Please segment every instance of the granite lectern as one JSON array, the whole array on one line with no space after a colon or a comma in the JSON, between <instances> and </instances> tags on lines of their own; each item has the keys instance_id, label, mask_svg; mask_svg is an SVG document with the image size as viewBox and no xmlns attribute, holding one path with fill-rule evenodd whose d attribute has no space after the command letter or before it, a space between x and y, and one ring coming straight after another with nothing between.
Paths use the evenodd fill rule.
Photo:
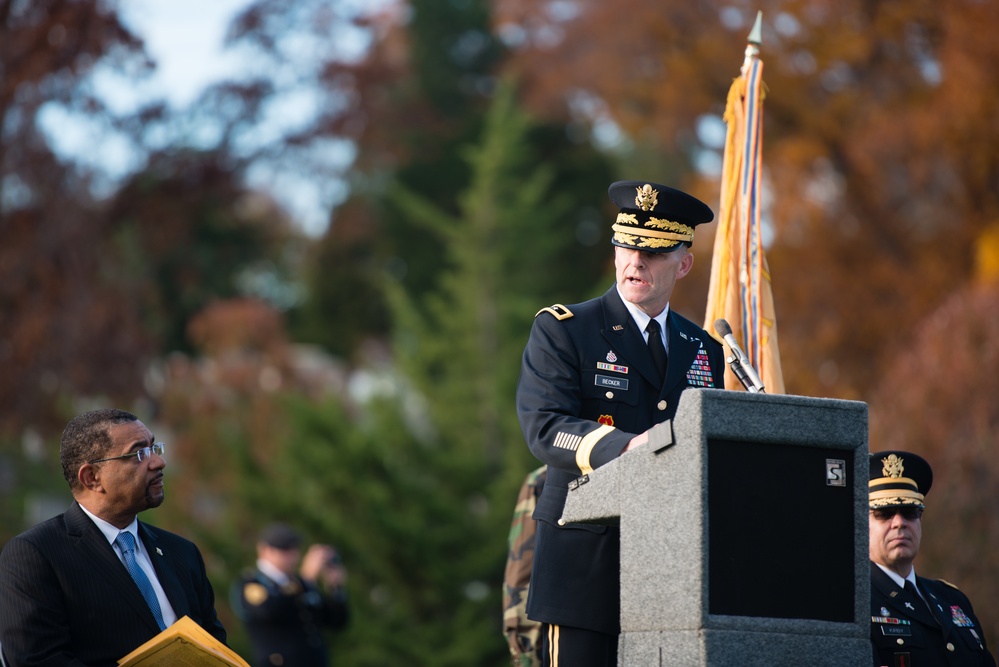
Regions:
<instances>
[{"instance_id":1,"label":"granite lectern","mask_svg":"<svg viewBox=\"0 0 999 667\"><path fill-rule=\"evenodd\" d=\"M655 427L648 445L624 455L572 484L561 521L621 525L621 629L618 664L622 667L695 666L779 667L783 666L838 667L870 664L869 617L867 406L863 402L707 389L684 391L674 420Z\"/></svg>"}]
</instances>

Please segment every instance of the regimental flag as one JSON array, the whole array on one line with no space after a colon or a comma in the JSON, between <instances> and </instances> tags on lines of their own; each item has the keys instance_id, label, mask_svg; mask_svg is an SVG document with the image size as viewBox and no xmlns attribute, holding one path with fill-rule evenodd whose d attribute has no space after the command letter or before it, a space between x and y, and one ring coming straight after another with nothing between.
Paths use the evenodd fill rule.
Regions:
<instances>
[{"instance_id":1,"label":"regimental flag","mask_svg":"<svg viewBox=\"0 0 999 667\"><path fill-rule=\"evenodd\" d=\"M714 321L720 318L727 320L737 341L760 376L767 393L784 393L784 387L778 347L776 316L768 267L761 238L760 219L760 185L763 107L762 62L759 57L761 14L758 14L746 51L746 56L740 77L736 78L729 91L725 115L727 134L724 153L719 222L716 233L704 329L714 332ZM745 389L730 367L725 369L725 389Z\"/></svg>"}]
</instances>

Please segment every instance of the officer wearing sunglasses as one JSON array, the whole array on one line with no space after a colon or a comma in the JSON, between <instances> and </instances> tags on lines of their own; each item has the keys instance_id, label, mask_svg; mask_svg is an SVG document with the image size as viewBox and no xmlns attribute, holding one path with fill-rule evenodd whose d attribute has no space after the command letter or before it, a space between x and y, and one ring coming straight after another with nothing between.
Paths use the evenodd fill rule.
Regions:
<instances>
[{"instance_id":1,"label":"officer wearing sunglasses","mask_svg":"<svg viewBox=\"0 0 999 667\"><path fill-rule=\"evenodd\" d=\"M918 455L902 451L885 451L870 454L869 514L872 618L871 637L874 666L907 667L944 666L996 666L986 646L984 634L968 597L948 582L917 576L912 565L920 547L925 496L930 489L933 479L932 470L927 461Z\"/></svg>"}]
</instances>

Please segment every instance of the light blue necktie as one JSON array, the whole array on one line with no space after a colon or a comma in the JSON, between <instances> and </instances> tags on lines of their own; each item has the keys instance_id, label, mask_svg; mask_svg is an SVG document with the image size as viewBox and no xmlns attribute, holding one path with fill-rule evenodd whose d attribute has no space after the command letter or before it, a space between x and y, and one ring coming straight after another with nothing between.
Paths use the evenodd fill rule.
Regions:
<instances>
[{"instance_id":1,"label":"light blue necktie","mask_svg":"<svg viewBox=\"0 0 999 667\"><path fill-rule=\"evenodd\" d=\"M150 608L161 631L166 628L157 596L149 579L137 562L135 556L135 541L133 535L127 531L121 531L115 541L121 550L126 568L138 587Z\"/></svg>"}]
</instances>

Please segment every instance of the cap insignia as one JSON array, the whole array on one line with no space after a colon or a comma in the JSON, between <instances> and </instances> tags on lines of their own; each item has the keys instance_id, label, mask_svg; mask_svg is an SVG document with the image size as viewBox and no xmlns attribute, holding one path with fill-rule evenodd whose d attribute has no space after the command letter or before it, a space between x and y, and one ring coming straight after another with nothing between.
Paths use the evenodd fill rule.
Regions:
<instances>
[{"instance_id":1,"label":"cap insignia","mask_svg":"<svg viewBox=\"0 0 999 667\"><path fill-rule=\"evenodd\" d=\"M886 477L895 478L901 478L904 471L903 460L895 454L892 454L882 460L883 466L883 473Z\"/></svg>"},{"instance_id":2,"label":"cap insignia","mask_svg":"<svg viewBox=\"0 0 999 667\"><path fill-rule=\"evenodd\" d=\"M635 203L638 208L644 211L654 210L658 203L657 197L659 192L654 189L648 183L636 189L636 193Z\"/></svg>"}]
</instances>

